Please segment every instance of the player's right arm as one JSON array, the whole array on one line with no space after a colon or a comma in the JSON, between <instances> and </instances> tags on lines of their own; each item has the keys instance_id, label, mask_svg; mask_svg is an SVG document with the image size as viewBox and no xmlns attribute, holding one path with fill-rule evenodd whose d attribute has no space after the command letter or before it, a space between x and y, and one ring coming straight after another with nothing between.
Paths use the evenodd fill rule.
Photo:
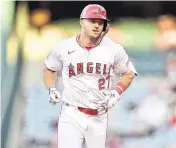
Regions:
<instances>
[{"instance_id":1,"label":"player's right arm","mask_svg":"<svg viewBox=\"0 0 176 148\"><path fill-rule=\"evenodd\" d=\"M62 63L61 56L59 51L59 47L57 45L55 48L51 50L49 54L45 60L44 64L43 73L43 80L45 84L45 85L49 90L49 102L54 105L59 102L60 102L61 96L59 91L55 88L56 78L57 71L60 71L62 68Z\"/></svg>"},{"instance_id":2,"label":"player's right arm","mask_svg":"<svg viewBox=\"0 0 176 148\"><path fill-rule=\"evenodd\" d=\"M44 66L43 71L43 78L45 85L48 89L51 88L55 87L56 77L56 71L53 71L47 68L45 64Z\"/></svg>"}]
</instances>

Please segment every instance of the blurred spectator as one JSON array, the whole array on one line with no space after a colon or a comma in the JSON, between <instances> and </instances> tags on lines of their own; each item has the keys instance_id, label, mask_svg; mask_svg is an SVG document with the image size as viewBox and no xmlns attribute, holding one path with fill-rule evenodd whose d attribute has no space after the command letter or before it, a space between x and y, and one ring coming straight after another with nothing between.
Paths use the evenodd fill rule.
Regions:
<instances>
[{"instance_id":1,"label":"blurred spectator","mask_svg":"<svg viewBox=\"0 0 176 148\"><path fill-rule=\"evenodd\" d=\"M51 12L49 10L45 9L36 9L32 11L30 15L30 21L31 25L36 27L40 28L50 23L51 21Z\"/></svg>"},{"instance_id":2,"label":"blurred spectator","mask_svg":"<svg viewBox=\"0 0 176 148\"><path fill-rule=\"evenodd\" d=\"M163 126L163 125L168 123L169 119L169 117L171 117L175 109L176 105L176 83L174 82L171 83L167 78L166 81L159 85L157 84L151 87L151 93L138 103L130 102L128 108L130 110L134 112L132 114L136 121L143 122L149 125L151 125L155 127L158 127Z\"/></svg>"},{"instance_id":3,"label":"blurred spectator","mask_svg":"<svg viewBox=\"0 0 176 148\"><path fill-rule=\"evenodd\" d=\"M175 16L171 15L162 15L158 18L157 25L159 33L157 37L156 38L155 42L156 48L160 51L167 51L174 48L176 49L176 20Z\"/></svg>"},{"instance_id":4,"label":"blurred spectator","mask_svg":"<svg viewBox=\"0 0 176 148\"><path fill-rule=\"evenodd\" d=\"M29 26L27 31L24 37L23 44L24 55L25 59L32 61L37 61L41 59L47 55L49 50L60 40L63 39L64 33L59 27L51 22L51 13L49 10L45 9L37 9L32 11L29 17L30 22L30 26Z\"/></svg>"},{"instance_id":5,"label":"blurred spectator","mask_svg":"<svg viewBox=\"0 0 176 148\"><path fill-rule=\"evenodd\" d=\"M168 119L167 120L168 114L168 109L165 103L156 95L153 94L148 96L138 105L138 107L134 113L134 118L140 122L143 122L149 125L156 127L163 125Z\"/></svg>"}]
</instances>

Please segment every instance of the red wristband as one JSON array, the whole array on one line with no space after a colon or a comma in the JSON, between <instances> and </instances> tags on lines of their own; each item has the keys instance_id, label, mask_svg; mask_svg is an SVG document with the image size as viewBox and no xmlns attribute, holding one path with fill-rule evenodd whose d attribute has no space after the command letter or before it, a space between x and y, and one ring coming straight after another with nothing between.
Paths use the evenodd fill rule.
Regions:
<instances>
[{"instance_id":1,"label":"red wristband","mask_svg":"<svg viewBox=\"0 0 176 148\"><path fill-rule=\"evenodd\" d=\"M119 94L120 96L126 89L126 87L123 83L119 82L118 82L115 89Z\"/></svg>"}]
</instances>

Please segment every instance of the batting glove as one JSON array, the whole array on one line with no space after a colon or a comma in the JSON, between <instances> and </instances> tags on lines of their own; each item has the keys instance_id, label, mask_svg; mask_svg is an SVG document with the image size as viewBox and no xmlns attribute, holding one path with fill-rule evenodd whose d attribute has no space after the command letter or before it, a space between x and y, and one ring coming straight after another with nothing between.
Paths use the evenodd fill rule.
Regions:
<instances>
[{"instance_id":1,"label":"batting glove","mask_svg":"<svg viewBox=\"0 0 176 148\"><path fill-rule=\"evenodd\" d=\"M112 90L109 94L106 94L106 100L108 100L108 102L105 107L105 108L110 109L111 108L119 101L120 97L120 96L116 90Z\"/></svg>"},{"instance_id":2,"label":"batting glove","mask_svg":"<svg viewBox=\"0 0 176 148\"><path fill-rule=\"evenodd\" d=\"M54 88L49 88L49 104L50 102L53 106L57 104L55 103L59 103L61 100L61 95L59 91L55 88L53 87Z\"/></svg>"}]
</instances>

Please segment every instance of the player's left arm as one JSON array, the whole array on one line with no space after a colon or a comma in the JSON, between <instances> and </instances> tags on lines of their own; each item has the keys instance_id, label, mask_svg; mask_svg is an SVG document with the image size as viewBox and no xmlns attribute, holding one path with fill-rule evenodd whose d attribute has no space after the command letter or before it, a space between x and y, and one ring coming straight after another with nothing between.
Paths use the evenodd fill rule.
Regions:
<instances>
[{"instance_id":1,"label":"player's left arm","mask_svg":"<svg viewBox=\"0 0 176 148\"><path fill-rule=\"evenodd\" d=\"M132 62L130 61L128 56L123 47L121 45L120 51L115 55L114 64L114 70L116 74L120 74L120 79L117 83L115 87L115 89L118 93L120 95L128 88L134 79L137 74L137 73Z\"/></svg>"},{"instance_id":2,"label":"player's left arm","mask_svg":"<svg viewBox=\"0 0 176 148\"><path fill-rule=\"evenodd\" d=\"M115 87L115 89L118 93L120 95L129 87L133 80L135 76L135 73L133 72L125 72L127 73L122 74L119 81L117 83Z\"/></svg>"},{"instance_id":3,"label":"player's left arm","mask_svg":"<svg viewBox=\"0 0 176 148\"><path fill-rule=\"evenodd\" d=\"M121 94L128 88L134 79L135 75L137 75L137 73L131 61L130 61L128 56L122 46L121 46L120 50L116 53L114 59L114 63L113 67L115 74L120 74L120 80L116 83L115 87L111 92L108 100L109 100L108 104L108 108L112 108L117 102L120 98Z\"/></svg>"}]
</instances>

